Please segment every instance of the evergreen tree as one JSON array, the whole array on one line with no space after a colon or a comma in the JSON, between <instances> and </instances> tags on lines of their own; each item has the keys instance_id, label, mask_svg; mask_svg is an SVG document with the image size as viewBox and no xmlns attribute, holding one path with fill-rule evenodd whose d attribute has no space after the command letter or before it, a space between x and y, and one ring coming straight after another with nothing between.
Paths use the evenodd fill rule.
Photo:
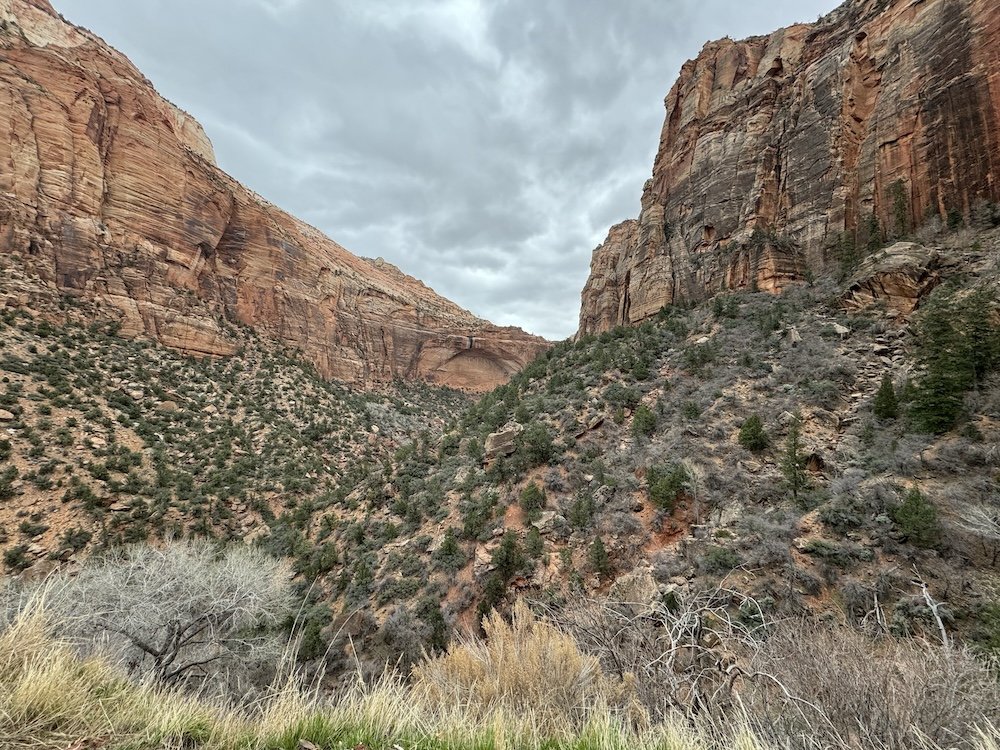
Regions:
<instances>
[{"instance_id":1,"label":"evergreen tree","mask_svg":"<svg viewBox=\"0 0 1000 750\"><path fill-rule=\"evenodd\" d=\"M908 542L916 546L927 548L935 546L940 536L940 530L936 507L922 495L919 489L913 488L907 494L902 504L892 512L892 518L898 526Z\"/></svg>"},{"instance_id":2,"label":"evergreen tree","mask_svg":"<svg viewBox=\"0 0 1000 750\"><path fill-rule=\"evenodd\" d=\"M525 512L529 519L535 519L546 505L546 498L544 493L537 483L532 482L523 489L520 498L520 506Z\"/></svg>"},{"instance_id":3,"label":"evergreen tree","mask_svg":"<svg viewBox=\"0 0 1000 750\"><path fill-rule=\"evenodd\" d=\"M742 446L751 451L757 452L766 449L770 443L770 439L765 430L761 417L757 414L753 414L745 420L739 431L739 441Z\"/></svg>"},{"instance_id":4,"label":"evergreen tree","mask_svg":"<svg viewBox=\"0 0 1000 750\"><path fill-rule=\"evenodd\" d=\"M532 526L526 534L525 543L525 552L529 559L536 560L541 557L544 550L544 543L541 535L539 531L536 527Z\"/></svg>"},{"instance_id":5,"label":"evergreen tree","mask_svg":"<svg viewBox=\"0 0 1000 750\"><path fill-rule=\"evenodd\" d=\"M805 469L806 458L801 437L801 418L797 411L791 423L779 465L794 502L799 503L801 493L808 487L808 479Z\"/></svg>"},{"instance_id":6,"label":"evergreen tree","mask_svg":"<svg viewBox=\"0 0 1000 750\"><path fill-rule=\"evenodd\" d=\"M525 564L525 558L516 536L513 532L509 531L504 534L500 546L494 551L491 560L497 574L505 585Z\"/></svg>"},{"instance_id":7,"label":"evergreen tree","mask_svg":"<svg viewBox=\"0 0 1000 750\"><path fill-rule=\"evenodd\" d=\"M986 376L1000 364L1000 336L991 319L993 298L987 291L977 290L960 299L955 289L938 288L925 303L916 325L917 343L916 357L920 373L915 389L910 415L918 428L934 433L942 433L953 427L961 415L966 392L980 384Z\"/></svg>"},{"instance_id":8,"label":"evergreen tree","mask_svg":"<svg viewBox=\"0 0 1000 750\"><path fill-rule=\"evenodd\" d=\"M892 380L890 375L887 372L883 377L881 384L876 394L873 405L873 412L876 417L883 420L895 419L898 415L898 402Z\"/></svg>"},{"instance_id":9,"label":"evergreen tree","mask_svg":"<svg viewBox=\"0 0 1000 750\"><path fill-rule=\"evenodd\" d=\"M588 554L588 559L592 568L599 576L604 577L610 574L612 569L609 556L602 539L598 536L590 546Z\"/></svg>"}]
</instances>

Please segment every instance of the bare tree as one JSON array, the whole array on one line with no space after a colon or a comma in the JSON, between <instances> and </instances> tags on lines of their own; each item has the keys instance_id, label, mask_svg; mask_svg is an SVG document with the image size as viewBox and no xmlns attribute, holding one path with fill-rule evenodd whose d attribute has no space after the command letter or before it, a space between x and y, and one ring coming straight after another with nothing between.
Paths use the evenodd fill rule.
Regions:
<instances>
[{"instance_id":1,"label":"bare tree","mask_svg":"<svg viewBox=\"0 0 1000 750\"><path fill-rule=\"evenodd\" d=\"M547 611L548 617L573 636L584 651L596 655L606 673L620 679L652 718L663 718L678 709L691 717L704 711L715 712L731 707L734 682L740 674L739 664L750 653L756 652L767 631L768 621L757 602L744 594L720 585L714 589L642 603L607 600L583 601L565 609Z\"/></svg>"},{"instance_id":2,"label":"bare tree","mask_svg":"<svg viewBox=\"0 0 1000 750\"><path fill-rule=\"evenodd\" d=\"M206 543L171 543L159 548L142 545L125 548L104 558L88 562L75 577L59 576L47 582L43 605L57 634L73 641L85 651L99 651L119 661L133 675L187 687L245 693L255 670L279 658L286 639L277 637L275 629L289 614L293 603L288 566L246 546L221 550Z\"/></svg>"},{"instance_id":3,"label":"bare tree","mask_svg":"<svg viewBox=\"0 0 1000 750\"><path fill-rule=\"evenodd\" d=\"M1000 509L995 508L984 505L978 505L968 504L962 508L955 522L958 527L983 539L990 549L992 557L991 564L995 565L1000 554Z\"/></svg>"}]
</instances>

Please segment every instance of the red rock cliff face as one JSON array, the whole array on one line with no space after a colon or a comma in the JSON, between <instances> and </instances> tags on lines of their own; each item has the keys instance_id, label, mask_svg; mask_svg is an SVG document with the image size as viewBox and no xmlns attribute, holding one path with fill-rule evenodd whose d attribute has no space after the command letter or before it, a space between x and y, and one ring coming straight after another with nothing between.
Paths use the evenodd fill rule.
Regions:
<instances>
[{"instance_id":1,"label":"red rock cliff face","mask_svg":"<svg viewBox=\"0 0 1000 750\"><path fill-rule=\"evenodd\" d=\"M644 320L666 304L705 298L721 290L753 287L774 292L808 272L821 273L830 267L844 242L862 242L874 215L889 234L956 210L968 216L982 201L1000 201L1000 4L995 0L852 0L816 24L795 26L741 42L725 40L708 44L696 60L687 62L665 101L666 117L652 176L644 188L640 219L617 226L594 254L590 278L582 294L581 334Z\"/></svg>"},{"instance_id":2,"label":"red rock cliff face","mask_svg":"<svg viewBox=\"0 0 1000 750\"><path fill-rule=\"evenodd\" d=\"M248 325L304 352L326 376L364 385L396 378L416 378L481 391L498 385L547 347L547 343L518 329L496 327L471 315L388 264L361 259L241 186L215 166L211 144L198 123L159 96L127 59L89 33L62 20L45 0L0 0L0 201L0 252L12 254L61 293L97 300L119 314L125 335L148 335L171 347L198 354L226 355L235 349L217 320L221 318Z\"/></svg>"}]
</instances>

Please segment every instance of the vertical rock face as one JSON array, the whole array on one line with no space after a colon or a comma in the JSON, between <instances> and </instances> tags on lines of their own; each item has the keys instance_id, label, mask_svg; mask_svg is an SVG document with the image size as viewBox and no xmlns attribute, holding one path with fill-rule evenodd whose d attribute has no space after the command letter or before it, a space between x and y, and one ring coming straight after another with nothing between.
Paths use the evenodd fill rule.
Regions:
<instances>
[{"instance_id":1,"label":"vertical rock face","mask_svg":"<svg viewBox=\"0 0 1000 750\"><path fill-rule=\"evenodd\" d=\"M593 256L591 275L582 295L580 333L591 333L642 320L669 303L702 299L724 289L747 288L776 291L794 279L827 270L845 244L864 242L876 218L887 235L900 234L932 217L958 212L967 216L980 204L1000 199L1000 4L994 0L851 0L815 24L795 26L741 42L726 40L707 44L697 59L686 63L665 101L666 115L652 177L644 186L640 219L615 227Z\"/></svg>"},{"instance_id":2,"label":"vertical rock face","mask_svg":"<svg viewBox=\"0 0 1000 750\"><path fill-rule=\"evenodd\" d=\"M482 391L501 383L547 347L547 342L514 328L499 328L477 318L386 263L363 260L252 193L215 166L211 144L198 122L163 99L129 61L91 34L62 20L46 0L0 0L0 191L0 252L9 254L61 293L95 300L118 312L124 335L148 335L169 346L197 354L226 355L234 349L218 319L245 324L303 351L325 376L365 384L399 378L420 378L452 386Z\"/></svg>"}]
</instances>

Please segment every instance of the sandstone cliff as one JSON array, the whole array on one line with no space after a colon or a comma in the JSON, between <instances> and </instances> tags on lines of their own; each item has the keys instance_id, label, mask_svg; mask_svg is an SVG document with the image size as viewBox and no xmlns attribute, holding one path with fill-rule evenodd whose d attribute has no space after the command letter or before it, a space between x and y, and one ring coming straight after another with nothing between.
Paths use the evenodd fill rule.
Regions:
<instances>
[{"instance_id":1,"label":"sandstone cliff","mask_svg":"<svg viewBox=\"0 0 1000 750\"><path fill-rule=\"evenodd\" d=\"M815 24L795 26L739 43L728 39L708 44L696 60L687 62L665 101L666 117L651 179L645 185L639 219L616 226L594 254L591 275L582 295L580 333L590 333L645 319L667 304L704 298L720 290L752 287L775 292L792 280L828 271L845 245L864 244L876 217L884 234L898 237L932 217L969 216L982 204L1000 199L1000 6L994 0L851 0Z\"/></svg>"},{"instance_id":2,"label":"sandstone cliff","mask_svg":"<svg viewBox=\"0 0 1000 750\"><path fill-rule=\"evenodd\" d=\"M0 247L60 293L100 302L120 316L124 335L145 335L192 354L227 355L234 350L218 320L243 323L304 352L324 376L361 384L416 377L456 387L483 391L503 382L548 345L518 329L497 327L477 318L390 266L358 258L321 234L261 199L215 167L211 143L198 123L158 95L148 80L124 57L90 33L61 19L46 0L0 0L0 121L6 128L0 140Z\"/></svg>"}]
</instances>

